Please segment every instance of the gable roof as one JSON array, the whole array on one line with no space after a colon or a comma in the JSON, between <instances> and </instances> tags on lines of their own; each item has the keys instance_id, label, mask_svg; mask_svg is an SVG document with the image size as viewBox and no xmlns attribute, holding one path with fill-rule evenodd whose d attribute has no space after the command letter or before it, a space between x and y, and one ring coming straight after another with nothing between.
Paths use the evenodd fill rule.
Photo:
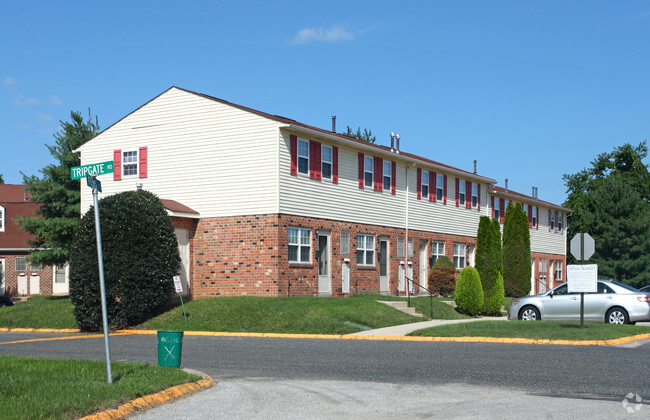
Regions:
<instances>
[{"instance_id":1,"label":"gable roof","mask_svg":"<svg viewBox=\"0 0 650 420\"><path fill-rule=\"evenodd\" d=\"M512 198L510 199L525 201L526 204L531 204L540 205L570 213L572 210L566 207L545 201L514 191L493 185L489 187L489 192L494 193L505 198Z\"/></svg>"}]
</instances>

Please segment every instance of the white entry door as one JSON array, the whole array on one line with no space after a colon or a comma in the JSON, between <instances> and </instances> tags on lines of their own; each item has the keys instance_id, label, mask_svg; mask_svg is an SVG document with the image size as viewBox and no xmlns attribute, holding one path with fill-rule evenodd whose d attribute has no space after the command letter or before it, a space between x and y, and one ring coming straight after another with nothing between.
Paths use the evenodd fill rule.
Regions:
<instances>
[{"instance_id":1,"label":"white entry door","mask_svg":"<svg viewBox=\"0 0 650 420\"><path fill-rule=\"evenodd\" d=\"M69 293L69 283L68 279L69 273L69 264L63 265L54 265L53 282L53 286L52 293L58 295L64 295Z\"/></svg>"},{"instance_id":2,"label":"white entry door","mask_svg":"<svg viewBox=\"0 0 650 420\"><path fill-rule=\"evenodd\" d=\"M183 290L182 293L183 296L188 296L190 292L189 289L190 268L189 259L189 229L176 228L175 231L178 243L180 257L181 259L181 268L179 274L181 278L181 282Z\"/></svg>"},{"instance_id":3,"label":"white entry door","mask_svg":"<svg viewBox=\"0 0 650 420\"><path fill-rule=\"evenodd\" d=\"M350 293L350 263L346 261L342 265L342 293L346 293L346 294Z\"/></svg>"},{"instance_id":4,"label":"white entry door","mask_svg":"<svg viewBox=\"0 0 650 420\"><path fill-rule=\"evenodd\" d=\"M41 276L36 273L32 273L30 277L29 286L29 291L30 295L39 295L40 293L40 277Z\"/></svg>"},{"instance_id":5,"label":"white entry door","mask_svg":"<svg viewBox=\"0 0 650 420\"><path fill-rule=\"evenodd\" d=\"M318 272L318 291L319 295L330 295L331 293L330 259L329 240L329 232L325 233L321 232L318 235L318 248L317 252Z\"/></svg>"},{"instance_id":6,"label":"white entry door","mask_svg":"<svg viewBox=\"0 0 650 420\"><path fill-rule=\"evenodd\" d=\"M428 288L428 251L427 253L428 245L428 241L420 241L419 265L420 269L419 277L416 281L423 287L419 289L419 294L428 294L425 288Z\"/></svg>"},{"instance_id":7,"label":"white entry door","mask_svg":"<svg viewBox=\"0 0 650 420\"><path fill-rule=\"evenodd\" d=\"M20 273L18 277L17 283L18 293L20 295L28 295L28 286L27 277L25 273Z\"/></svg>"},{"instance_id":8,"label":"white entry door","mask_svg":"<svg viewBox=\"0 0 650 420\"><path fill-rule=\"evenodd\" d=\"M389 244L388 239L380 238L379 243L379 253L378 257L379 263L379 290L381 294L388 294L389 290L389 268L388 264Z\"/></svg>"},{"instance_id":9,"label":"white entry door","mask_svg":"<svg viewBox=\"0 0 650 420\"><path fill-rule=\"evenodd\" d=\"M405 292L404 282L405 282L405 267L403 262L399 265L398 274L398 294L402 292Z\"/></svg>"},{"instance_id":10,"label":"white entry door","mask_svg":"<svg viewBox=\"0 0 650 420\"><path fill-rule=\"evenodd\" d=\"M5 262L4 258L0 258L0 295L5 295Z\"/></svg>"}]
</instances>

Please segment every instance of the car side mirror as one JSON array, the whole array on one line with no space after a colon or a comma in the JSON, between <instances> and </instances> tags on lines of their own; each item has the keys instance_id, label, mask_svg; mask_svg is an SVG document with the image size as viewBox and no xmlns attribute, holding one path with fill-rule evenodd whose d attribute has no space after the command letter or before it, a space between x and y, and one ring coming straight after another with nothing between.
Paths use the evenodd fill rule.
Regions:
<instances>
[{"instance_id":1,"label":"car side mirror","mask_svg":"<svg viewBox=\"0 0 650 420\"><path fill-rule=\"evenodd\" d=\"M549 296L552 298L554 294L554 291L552 290L550 291L549 292Z\"/></svg>"}]
</instances>

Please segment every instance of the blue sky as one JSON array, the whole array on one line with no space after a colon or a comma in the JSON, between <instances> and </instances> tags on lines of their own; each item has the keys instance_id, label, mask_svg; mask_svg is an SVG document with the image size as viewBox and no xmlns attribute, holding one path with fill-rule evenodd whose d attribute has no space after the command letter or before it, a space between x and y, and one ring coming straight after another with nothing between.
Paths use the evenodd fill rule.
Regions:
<instances>
[{"instance_id":1,"label":"blue sky","mask_svg":"<svg viewBox=\"0 0 650 420\"><path fill-rule=\"evenodd\" d=\"M347 126L370 128L380 144L389 144L391 130L401 134L402 149L470 172L476 158L480 174L497 179L501 187L507 177L511 189L527 194L537 185L540 199L562 204L566 198L562 175L586 168L597 155L627 142L637 145L650 134L650 2L644 1L327 1L36 1L2 2L0 18L0 169L6 183L22 183L21 171L31 176L53 160L44 144L53 144L60 120L69 121L71 110L97 115L102 130L173 85L327 129L334 114L340 132Z\"/></svg>"}]
</instances>

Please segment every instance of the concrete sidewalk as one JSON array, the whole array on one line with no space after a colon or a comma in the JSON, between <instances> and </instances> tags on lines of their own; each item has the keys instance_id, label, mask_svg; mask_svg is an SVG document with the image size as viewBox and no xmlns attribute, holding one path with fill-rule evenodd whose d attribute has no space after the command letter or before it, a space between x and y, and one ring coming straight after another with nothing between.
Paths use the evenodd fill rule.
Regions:
<instances>
[{"instance_id":1,"label":"concrete sidewalk","mask_svg":"<svg viewBox=\"0 0 650 420\"><path fill-rule=\"evenodd\" d=\"M406 324L382 328L363 331L350 334L351 335L376 336L404 336L414 331L427 328L455 324L480 321L506 321L508 316L502 316L500 317L484 317L467 319L447 320L433 320Z\"/></svg>"}]
</instances>

